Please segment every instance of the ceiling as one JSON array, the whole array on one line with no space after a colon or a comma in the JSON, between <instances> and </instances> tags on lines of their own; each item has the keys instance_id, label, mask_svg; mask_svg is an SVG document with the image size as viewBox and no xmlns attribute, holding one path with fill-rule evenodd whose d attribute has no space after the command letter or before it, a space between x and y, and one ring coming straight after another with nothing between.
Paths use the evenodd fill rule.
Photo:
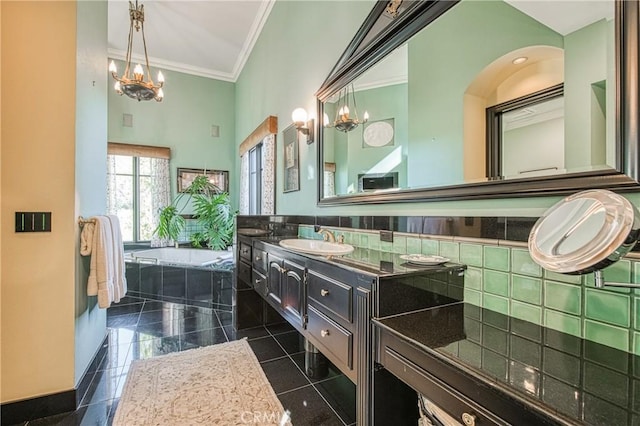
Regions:
<instances>
[{"instance_id":1,"label":"ceiling","mask_svg":"<svg viewBox=\"0 0 640 426\"><path fill-rule=\"evenodd\" d=\"M271 10L275 0L216 0L204 1L182 0L157 0L140 2L144 7L144 29L150 66L232 82L236 81ZM124 59L129 31L129 2L121 0L108 0L108 53L111 58ZM145 61L141 34L134 31L133 58L139 62Z\"/></svg>"}]
</instances>

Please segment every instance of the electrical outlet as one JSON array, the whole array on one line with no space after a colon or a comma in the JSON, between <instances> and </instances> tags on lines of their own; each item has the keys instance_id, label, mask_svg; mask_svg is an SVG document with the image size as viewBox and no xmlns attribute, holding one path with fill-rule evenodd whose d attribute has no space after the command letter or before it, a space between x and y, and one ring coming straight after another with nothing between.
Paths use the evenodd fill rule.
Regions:
<instances>
[{"instance_id":1,"label":"electrical outlet","mask_svg":"<svg viewBox=\"0 0 640 426\"><path fill-rule=\"evenodd\" d=\"M385 231L381 230L380 233L380 241L383 242L388 242L392 243L393 241L393 231Z\"/></svg>"},{"instance_id":2,"label":"electrical outlet","mask_svg":"<svg viewBox=\"0 0 640 426\"><path fill-rule=\"evenodd\" d=\"M381 260L380 263L380 270L384 272L394 273L394 266L393 262L385 261Z\"/></svg>"}]
</instances>

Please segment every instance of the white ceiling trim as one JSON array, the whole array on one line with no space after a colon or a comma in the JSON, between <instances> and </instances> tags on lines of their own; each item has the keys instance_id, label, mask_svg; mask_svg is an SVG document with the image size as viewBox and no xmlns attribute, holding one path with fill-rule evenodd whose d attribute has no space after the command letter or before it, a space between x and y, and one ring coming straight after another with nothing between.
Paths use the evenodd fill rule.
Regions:
<instances>
[{"instance_id":1,"label":"white ceiling trim","mask_svg":"<svg viewBox=\"0 0 640 426\"><path fill-rule=\"evenodd\" d=\"M406 83L408 82L408 74L402 74L404 75L391 76L387 78L381 79L374 81L369 81L358 84L357 81L354 84L354 91L361 91L379 88L394 85Z\"/></svg>"},{"instance_id":2,"label":"white ceiling trim","mask_svg":"<svg viewBox=\"0 0 640 426\"><path fill-rule=\"evenodd\" d=\"M150 67L164 69L214 79L231 82L236 82L266 22L276 0L268 0L262 2L247 36L232 72L228 73L212 70L208 68L199 67L179 62L171 61L149 56L149 61ZM126 51L109 48L108 53L109 57L124 61L126 57ZM136 62L144 64L145 59L143 55L136 54L132 54L132 62Z\"/></svg>"},{"instance_id":3,"label":"white ceiling trim","mask_svg":"<svg viewBox=\"0 0 640 426\"><path fill-rule=\"evenodd\" d=\"M235 82L238 77L228 73L223 73L206 68L186 64L178 62L170 61L149 56L149 64L152 69L152 73L156 74L154 68L164 69L188 74L215 79L231 82ZM126 51L114 49L108 49L108 55L112 58L124 61L126 57ZM144 65L145 59L143 55L132 54L132 63L133 61Z\"/></svg>"}]
</instances>

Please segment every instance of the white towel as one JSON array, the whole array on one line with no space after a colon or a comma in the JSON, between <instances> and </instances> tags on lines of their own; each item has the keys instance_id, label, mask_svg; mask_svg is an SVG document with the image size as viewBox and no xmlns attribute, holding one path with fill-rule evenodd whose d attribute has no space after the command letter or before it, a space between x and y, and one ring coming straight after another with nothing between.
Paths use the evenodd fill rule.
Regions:
<instances>
[{"instance_id":1,"label":"white towel","mask_svg":"<svg viewBox=\"0 0 640 426\"><path fill-rule=\"evenodd\" d=\"M126 270L126 266L124 260L124 248L119 220L117 216L113 215L109 215L108 218L111 224L113 248L114 272L114 294L112 300L116 303L120 301L120 299L124 297L127 291Z\"/></svg>"},{"instance_id":2,"label":"white towel","mask_svg":"<svg viewBox=\"0 0 640 426\"><path fill-rule=\"evenodd\" d=\"M114 292L114 278L115 274L113 242L112 236L111 223L109 219L105 216L95 216L90 223L85 224L81 236L81 255L91 255L89 276L87 286L87 294L90 296L98 295L98 304L100 308L106 308L110 306Z\"/></svg>"}]
</instances>

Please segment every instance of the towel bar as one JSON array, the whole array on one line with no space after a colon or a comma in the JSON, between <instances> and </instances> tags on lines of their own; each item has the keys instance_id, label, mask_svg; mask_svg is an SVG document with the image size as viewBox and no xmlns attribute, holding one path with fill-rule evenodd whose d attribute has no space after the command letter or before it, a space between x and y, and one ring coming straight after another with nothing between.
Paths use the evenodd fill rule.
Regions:
<instances>
[{"instance_id":1,"label":"towel bar","mask_svg":"<svg viewBox=\"0 0 640 426\"><path fill-rule=\"evenodd\" d=\"M81 228L82 227L87 223L95 223L95 219L86 219L81 216L79 216L78 220L78 224Z\"/></svg>"}]
</instances>

